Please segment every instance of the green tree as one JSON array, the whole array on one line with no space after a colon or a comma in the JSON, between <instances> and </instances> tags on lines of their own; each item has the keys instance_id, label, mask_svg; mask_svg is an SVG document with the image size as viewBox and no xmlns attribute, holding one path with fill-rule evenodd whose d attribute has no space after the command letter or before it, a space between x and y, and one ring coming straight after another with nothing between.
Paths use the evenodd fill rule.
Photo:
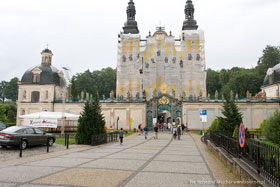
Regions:
<instances>
[{"instance_id":1,"label":"green tree","mask_svg":"<svg viewBox=\"0 0 280 187\"><path fill-rule=\"evenodd\" d=\"M16 121L17 106L16 105L14 102L6 102L5 104L4 102L5 114L9 123L15 123Z\"/></svg>"},{"instance_id":2,"label":"green tree","mask_svg":"<svg viewBox=\"0 0 280 187\"><path fill-rule=\"evenodd\" d=\"M76 142L79 144L90 144L91 142L91 136L93 135L105 133L105 128L104 130L105 125L105 121L103 116L101 112L101 107L99 101L99 96L100 95L96 94L94 103L92 102L86 102L84 108L84 109L78 121L79 124L77 129L76 138Z\"/></svg>"},{"instance_id":3,"label":"green tree","mask_svg":"<svg viewBox=\"0 0 280 187\"><path fill-rule=\"evenodd\" d=\"M280 63L280 47L278 46L272 46L268 45L263 51L263 55L259 59L257 67L256 67L259 74L260 75L264 78L269 67L270 68L271 68Z\"/></svg>"},{"instance_id":4,"label":"green tree","mask_svg":"<svg viewBox=\"0 0 280 187\"><path fill-rule=\"evenodd\" d=\"M17 100L18 96L18 84L19 80L16 76L15 78L11 79L6 86L4 93L5 93L5 97L8 99L10 99L15 102Z\"/></svg>"},{"instance_id":5,"label":"green tree","mask_svg":"<svg viewBox=\"0 0 280 187\"><path fill-rule=\"evenodd\" d=\"M90 144L91 137L93 130L94 126L94 122L93 104L87 101L85 104L83 111L78 121L79 124L77 128L77 132L75 137L76 139L77 144Z\"/></svg>"},{"instance_id":6,"label":"green tree","mask_svg":"<svg viewBox=\"0 0 280 187\"><path fill-rule=\"evenodd\" d=\"M280 130L280 111L278 110L276 110L274 114L266 121L266 123L263 128L264 128L264 134L267 140L268 140L276 144L280 145L280 138L279 134Z\"/></svg>"},{"instance_id":7,"label":"green tree","mask_svg":"<svg viewBox=\"0 0 280 187\"><path fill-rule=\"evenodd\" d=\"M208 69L207 72L207 80L206 78L207 92L212 96L216 95L215 94L215 91L221 89L221 85L219 79L219 72L217 72L211 69Z\"/></svg>"},{"instance_id":8,"label":"green tree","mask_svg":"<svg viewBox=\"0 0 280 187\"><path fill-rule=\"evenodd\" d=\"M6 96L5 95L5 90L7 83L6 81L1 81L0 86L0 99L4 104Z\"/></svg>"},{"instance_id":9,"label":"green tree","mask_svg":"<svg viewBox=\"0 0 280 187\"><path fill-rule=\"evenodd\" d=\"M5 108L3 104L0 104L0 121L5 122L6 122Z\"/></svg>"},{"instance_id":10,"label":"green tree","mask_svg":"<svg viewBox=\"0 0 280 187\"><path fill-rule=\"evenodd\" d=\"M242 114L237 106L234 102L233 100L229 99L229 95L228 97L227 95L226 100L223 104L223 106L222 113L224 117L220 117L218 118L220 123L219 123L218 127L218 131L226 134L230 136L232 136L236 126L239 126L242 121Z\"/></svg>"},{"instance_id":11,"label":"green tree","mask_svg":"<svg viewBox=\"0 0 280 187\"><path fill-rule=\"evenodd\" d=\"M104 95L109 98L109 95L112 90L116 90L116 70L111 68L106 68L99 71L95 71L91 72L88 70L83 73L78 74L72 78L72 87L71 91L73 96L77 95L76 97L83 91L87 92L93 95L98 92L102 95Z\"/></svg>"}]
</instances>

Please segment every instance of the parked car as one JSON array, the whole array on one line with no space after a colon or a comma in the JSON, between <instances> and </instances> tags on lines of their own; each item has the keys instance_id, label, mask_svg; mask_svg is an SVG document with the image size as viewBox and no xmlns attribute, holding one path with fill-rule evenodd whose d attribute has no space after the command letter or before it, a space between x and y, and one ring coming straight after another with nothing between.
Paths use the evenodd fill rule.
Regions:
<instances>
[{"instance_id":1,"label":"parked car","mask_svg":"<svg viewBox=\"0 0 280 187\"><path fill-rule=\"evenodd\" d=\"M0 131L1 131L7 128L8 127L4 122L0 121Z\"/></svg>"},{"instance_id":2,"label":"parked car","mask_svg":"<svg viewBox=\"0 0 280 187\"><path fill-rule=\"evenodd\" d=\"M49 147L50 146L52 146L56 139L54 135L45 132L38 128L29 126L12 126L0 131L0 144L2 147L13 146L19 146L21 141L21 136L23 139L21 146L22 144L22 149L24 149L28 146L35 145L46 145L48 140ZM49 141L48 139L49 136Z\"/></svg>"}]
</instances>

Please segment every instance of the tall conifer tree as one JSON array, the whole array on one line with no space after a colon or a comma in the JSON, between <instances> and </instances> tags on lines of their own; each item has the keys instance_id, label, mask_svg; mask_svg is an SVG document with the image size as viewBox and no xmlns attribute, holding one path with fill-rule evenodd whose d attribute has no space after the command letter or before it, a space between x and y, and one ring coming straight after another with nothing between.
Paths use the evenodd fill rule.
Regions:
<instances>
[{"instance_id":1,"label":"tall conifer tree","mask_svg":"<svg viewBox=\"0 0 280 187\"><path fill-rule=\"evenodd\" d=\"M223 105L222 113L224 117L219 117L219 124L218 128L219 132L225 133L226 134L230 136L232 136L234 131L237 125L239 128L239 126L242 121L242 114L239 110L239 109L232 99L231 99L228 97L226 97L226 100Z\"/></svg>"}]
</instances>

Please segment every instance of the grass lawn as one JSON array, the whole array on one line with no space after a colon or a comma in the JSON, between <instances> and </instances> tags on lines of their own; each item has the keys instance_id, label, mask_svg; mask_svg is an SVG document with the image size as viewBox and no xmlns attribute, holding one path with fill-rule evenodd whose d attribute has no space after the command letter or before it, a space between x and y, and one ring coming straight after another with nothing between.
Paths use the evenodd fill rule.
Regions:
<instances>
[{"instance_id":1,"label":"grass lawn","mask_svg":"<svg viewBox=\"0 0 280 187\"><path fill-rule=\"evenodd\" d=\"M62 138L56 138L55 144L64 145L65 145L65 138L64 137ZM128 136L129 136L135 133L134 131L130 131L128 130L126 134L126 130L124 134L126 138ZM76 142L75 138L69 138L69 145L76 144Z\"/></svg>"},{"instance_id":2,"label":"grass lawn","mask_svg":"<svg viewBox=\"0 0 280 187\"><path fill-rule=\"evenodd\" d=\"M55 144L64 145L65 145L65 138L56 138ZM76 144L76 142L75 138L69 138L69 145Z\"/></svg>"}]
</instances>

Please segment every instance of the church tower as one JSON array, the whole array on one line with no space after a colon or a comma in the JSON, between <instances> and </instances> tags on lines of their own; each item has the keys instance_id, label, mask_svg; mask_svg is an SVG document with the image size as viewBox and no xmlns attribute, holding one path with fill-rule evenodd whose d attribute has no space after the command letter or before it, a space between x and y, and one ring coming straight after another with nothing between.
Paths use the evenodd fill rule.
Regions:
<instances>
[{"instance_id":1,"label":"church tower","mask_svg":"<svg viewBox=\"0 0 280 187\"><path fill-rule=\"evenodd\" d=\"M123 28L124 32L119 35L118 56L117 75L117 97L126 99L131 98L140 98L145 95L148 100L156 96L163 94L167 94L177 98L197 97L199 96L206 97L206 78L205 67L204 32L198 29L197 23L194 19L194 6L191 0L187 0L185 8L185 20L182 27L181 36L177 39L171 34L167 34L164 27L157 27L153 35L150 33L145 39L141 39L135 18L136 12L134 2L130 0L127 9L127 21Z\"/></svg>"},{"instance_id":2,"label":"church tower","mask_svg":"<svg viewBox=\"0 0 280 187\"><path fill-rule=\"evenodd\" d=\"M140 80L141 76L139 71L141 63L140 46L140 37L137 22L135 19L136 13L136 9L133 0L130 0L128 4L127 11L126 10L127 16L127 20L124 25L123 31L119 36L118 53L117 76L117 86L116 95L118 98L136 97L136 95L140 96L141 91L140 84Z\"/></svg>"}]
</instances>

